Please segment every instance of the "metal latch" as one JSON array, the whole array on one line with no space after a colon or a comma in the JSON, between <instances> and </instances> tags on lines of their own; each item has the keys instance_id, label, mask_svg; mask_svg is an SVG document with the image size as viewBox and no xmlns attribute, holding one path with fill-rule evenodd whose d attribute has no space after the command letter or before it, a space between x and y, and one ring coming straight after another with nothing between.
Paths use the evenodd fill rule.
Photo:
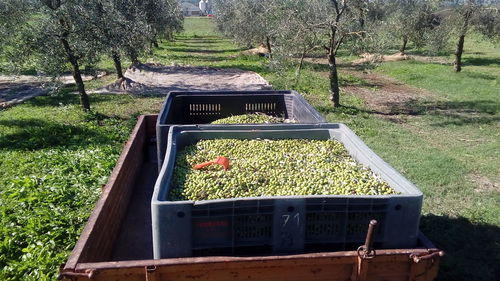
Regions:
<instances>
[{"instance_id":1,"label":"metal latch","mask_svg":"<svg viewBox=\"0 0 500 281\"><path fill-rule=\"evenodd\" d=\"M157 279L157 273L156 275L157 267L154 265L149 265L144 267L146 268L145 269L146 281L156 281Z\"/></svg>"},{"instance_id":2,"label":"metal latch","mask_svg":"<svg viewBox=\"0 0 500 281\"><path fill-rule=\"evenodd\" d=\"M91 280L94 276L95 272L94 270L89 269L84 272L74 272L70 271L64 272L59 273L58 277L56 278L59 280L74 280L78 277L83 277L87 278Z\"/></svg>"},{"instance_id":3,"label":"metal latch","mask_svg":"<svg viewBox=\"0 0 500 281\"><path fill-rule=\"evenodd\" d=\"M444 251L438 250L430 250L426 253L421 253L415 254L417 253L411 254L410 254L409 258L413 260L416 263L418 263L423 260L431 259L435 257L440 257L444 256Z\"/></svg>"},{"instance_id":4,"label":"metal latch","mask_svg":"<svg viewBox=\"0 0 500 281\"><path fill-rule=\"evenodd\" d=\"M378 222L375 220L371 220L369 224L368 231L364 245L360 246L357 250L358 257L362 259L371 259L375 257L376 256L376 252L373 248L373 236L376 225L377 226Z\"/></svg>"}]
</instances>

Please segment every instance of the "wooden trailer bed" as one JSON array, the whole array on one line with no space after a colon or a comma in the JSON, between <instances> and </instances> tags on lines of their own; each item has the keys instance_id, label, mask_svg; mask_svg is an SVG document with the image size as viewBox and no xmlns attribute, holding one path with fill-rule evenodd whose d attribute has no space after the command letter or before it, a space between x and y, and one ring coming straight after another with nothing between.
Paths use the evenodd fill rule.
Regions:
<instances>
[{"instance_id":1,"label":"wooden trailer bed","mask_svg":"<svg viewBox=\"0 0 500 281\"><path fill-rule=\"evenodd\" d=\"M425 236L421 235L418 248L408 249L375 250L374 254L364 255L355 251L346 251L275 256L255 256L241 257L217 256L167 259L153 260L150 206L150 200L157 174L155 134L156 115L141 116L114 169L90 218L68 260L60 269L60 279L65 280L104 280L108 281L119 280L176 280L215 280L219 281L232 280L360 280L397 281L401 280L430 281L436 277L442 252L435 248Z\"/></svg>"}]
</instances>

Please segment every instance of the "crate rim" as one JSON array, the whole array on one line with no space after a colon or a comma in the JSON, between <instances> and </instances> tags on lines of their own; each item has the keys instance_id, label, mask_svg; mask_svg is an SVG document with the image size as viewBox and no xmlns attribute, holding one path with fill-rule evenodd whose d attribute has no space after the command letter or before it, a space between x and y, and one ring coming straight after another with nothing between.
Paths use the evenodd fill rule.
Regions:
<instances>
[{"instance_id":1,"label":"crate rim","mask_svg":"<svg viewBox=\"0 0 500 281\"><path fill-rule=\"evenodd\" d=\"M207 91L202 90L198 91L171 91L166 94L165 99L163 103L157 119L156 126L170 126L176 124L170 124L164 123L168 111L173 101L172 97L181 96L242 96L253 95L264 96L289 95L294 96L314 109L304 98L301 94L294 90L239 90L234 91L228 90L219 91L213 90ZM317 112L311 112L309 108L308 109L309 113L313 115L316 119L321 120L320 123L327 123L326 119Z\"/></svg>"},{"instance_id":2,"label":"crate rim","mask_svg":"<svg viewBox=\"0 0 500 281\"><path fill-rule=\"evenodd\" d=\"M402 193L398 194L386 195L309 195L287 196L244 197L206 200L191 200L173 201L161 199L169 195L162 194L168 189L160 187L171 182L164 183L172 178L173 166L167 174L169 161L164 161L159 175L167 175L158 178L155 184L152 200L152 204L159 205L177 205L190 204L196 206L217 203L225 203L250 200L270 200L283 199L304 200L314 198L337 199L376 199L405 198L423 197L422 191L415 185L407 179L370 149L358 136L343 123L319 123L315 124L286 124L260 125L258 130L255 130L255 125L225 125L221 124L213 125L209 124L199 125L172 125L169 130L168 141L172 140L171 144L167 146L167 150L165 155L165 159L172 153L177 153L171 151L178 145L172 135L179 133L179 134L198 131L207 132L218 132L230 130L235 132L262 131L292 131L342 129L345 130L351 140L361 147L361 150L367 150L371 155L371 161L377 162L395 175L379 175L383 180L387 182L386 176L390 178L394 181L394 176L399 181L403 181L404 190L397 190L391 184L391 188Z\"/></svg>"}]
</instances>

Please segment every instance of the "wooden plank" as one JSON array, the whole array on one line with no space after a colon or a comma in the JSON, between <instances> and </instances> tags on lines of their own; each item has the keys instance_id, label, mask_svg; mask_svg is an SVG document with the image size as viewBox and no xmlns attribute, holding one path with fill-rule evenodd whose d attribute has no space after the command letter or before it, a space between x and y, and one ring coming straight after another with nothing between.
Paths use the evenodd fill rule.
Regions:
<instances>
[{"instance_id":1,"label":"wooden plank","mask_svg":"<svg viewBox=\"0 0 500 281\"><path fill-rule=\"evenodd\" d=\"M78 241L65 265L63 270L74 270L79 262L90 261L96 261L100 258L105 258L111 253L113 245L113 237L116 237L119 229L120 221L125 211L133 185L137 171L142 163L146 124L144 119L151 119L141 115L129 139L125 145L123 151L104 188L100 198L95 207Z\"/></svg>"},{"instance_id":2,"label":"wooden plank","mask_svg":"<svg viewBox=\"0 0 500 281\"><path fill-rule=\"evenodd\" d=\"M345 257L349 259L357 259L357 251L340 251L338 252L330 252L280 256L263 256L241 257L222 256L222 257L215 256L203 257L178 258L151 260L142 260L126 261L108 262L86 263L79 263L75 269L81 271L91 268L91 269L102 270L117 268L129 268L150 266L154 265L160 267L203 264L202 265L215 263L224 265L236 263L265 262L272 262L290 260L299 260L310 263L317 263L325 259L329 259L333 260L338 259L340 260ZM410 254L420 254L427 253L428 249L395 249L391 250L381 250L377 251L377 261L382 262L391 262L401 260L407 260Z\"/></svg>"},{"instance_id":3,"label":"wooden plank","mask_svg":"<svg viewBox=\"0 0 500 281\"><path fill-rule=\"evenodd\" d=\"M146 136L149 137L156 137L156 124L158 115L143 115L146 122Z\"/></svg>"},{"instance_id":4,"label":"wooden plank","mask_svg":"<svg viewBox=\"0 0 500 281\"><path fill-rule=\"evenodd\" d=\"M170 281L198 280L202 281L257 280L261 281L270 280L350 280L356 276L358 257L350 252L335 252L324 254L313 254L286 256L254 257L243 258L229 257L187 258L180 259L148 260L149 264L145 266L136 261L127 262L118 262L114 264L106 263L92 264L79 264L79 272L87 272L91 269L93 274L92 279L81 277L77 280L144 280L153 278L157 280ZM395 250L393 251L366 261L367 267L366 280L408 281L410 274L410 267L415 263L409 258L409 254L402 254ZM432 274L428 275L427 261L422 261L415 270L418 278L410 279L417 281L429 281L436 277ZM146 266L151 270L146 271Z\"/></svg>"},{"instance_id":5,"label":"wooden plank","mask_svg":"<svg viewBox=\"0 0 500 281\"><path fill-rule=\"evenodd\" d=\"M312 260L303 258L299 259L264 260L258 261L228 262L189 264L162 266L156 266L155 273L157 280L216 280L220 281L231 280L277 280L281 279L286 280L347 280L352 272L352 263L356 262L355 258L349 257L340 257L338 258L325 258ZM135 267L131 268L115 268L104 270L95 270L92 280L145 280L146 275L144 267ZM150 272L148 276L153 275Z\"/></svg>"}]
</instances>

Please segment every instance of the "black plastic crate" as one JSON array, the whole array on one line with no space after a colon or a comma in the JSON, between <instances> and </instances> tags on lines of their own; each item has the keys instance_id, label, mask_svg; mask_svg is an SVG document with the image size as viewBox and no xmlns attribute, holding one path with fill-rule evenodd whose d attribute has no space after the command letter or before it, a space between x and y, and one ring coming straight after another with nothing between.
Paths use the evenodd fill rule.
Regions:
<instances>
[{"instance_id":1,"label":"black plastic crate","mask_svg":"<svg viewBox=\"0 0 500 281\"><path fill-rule=\"evenodd\" d=\"M301 95L294 91L285 91L262 90L258 91L213 91L191 92L171 92L168 94L158 117L156 128L157 132L158 160L158 166L160 170L164 159L167 142L167 136L169 127L173 125L190 124L207 124L219 119L235 115L254 113L264 113L271 116L290 119L298 123L325 123L326 121Z\"/></svg>"},{"instance_id":2,"label":"black plastic crate","mask_svg":"<svg viewBox=\"0 0 500 281\"><path fill-rule=\"evenodd\" d=\"M156 183L152 200L153 246L155 258L182 257L197 255L214 255L237 254L252 252L261 254L298 253L310 251L354 250L364 242L369 221L376 218L379 222L374 238L374 244L384 248L407 248L414 247L417 241L419 221L422 203L422 192L380 158L371 150L344 124L293 124L266 126L244 125L201 125L171 126L165 161ZM358 162L371 169L400 194L393 195L326 195L261 197L195 201L170 201L168 197L177 151L202 139L216 139L219 138L254 139L335 139L342 142L353 158Z\"/></svg>"}]
</instances>

